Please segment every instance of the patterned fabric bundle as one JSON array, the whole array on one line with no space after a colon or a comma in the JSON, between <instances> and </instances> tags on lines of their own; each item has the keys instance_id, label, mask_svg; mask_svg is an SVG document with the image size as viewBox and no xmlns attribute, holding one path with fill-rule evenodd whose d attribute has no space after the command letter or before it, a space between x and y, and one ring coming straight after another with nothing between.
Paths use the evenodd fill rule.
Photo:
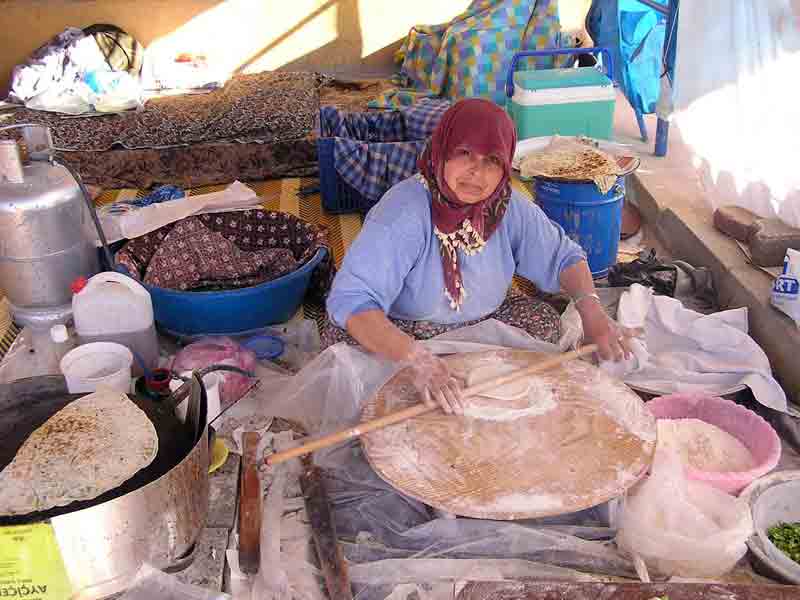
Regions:
<instances>
[{"instance_id":1,"label":"patterned fabric bundle","mask_svg":"<svg viewBox=\"0 0 800 600\"><path fill-rule=\"evenodd\" d=\"M248 210L246 211L208 214L187 218L130 241L117 255L117 263L126 267L133 277L153 286L186 291L205 291L243 288L270 281L293 272L313 257L320 248L326 248L331 256L325 231L292 215L273 211ZM328 258L317 271L313 279L311 292L321 299L329 288L333 273L331 262Z\"/></svg>"},{"instance_id":2,"label":"patterned fabric bundle","mask_svg":"<svg viewBox=\"0 0 800 600\"><path fill-rule=\"evenodd\" d=\"M206 94L164 97L150 100L142 111L130 111L90 119L91 125L84 119L66 118L62 115L23 108L10 112L4 124L32 123L45 125L51 128L57 150L100 152L119 147L130 149L162 148L207 142L229 141L270 143L303 138L312 132L316 112L319 106L319 90L326 79L317 73L267 72L255 74L234 76L225 87ZM13 137L13 132L0 133L0 137Z\"/></svg>"}]
</instances>

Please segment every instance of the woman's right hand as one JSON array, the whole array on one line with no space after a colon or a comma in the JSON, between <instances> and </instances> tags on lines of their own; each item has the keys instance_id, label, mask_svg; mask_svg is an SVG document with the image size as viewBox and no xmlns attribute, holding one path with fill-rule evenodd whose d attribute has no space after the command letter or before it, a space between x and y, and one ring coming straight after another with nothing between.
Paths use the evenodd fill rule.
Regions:
<instances>
[{"instance_id":1,"label":"woman's right hand","mask_svg":"<svg viewBox=\"0 0 800 600\"><path fill-rule=\"evenodd\" d=\"M450 371L445 361L434 355L420 344L414 343L407 363L413 372L413 384L422 397L425 404L431 407L439 406L447 414L462 414L464 408L461 396L462 384Z\"/></svg>"}]
</instances>

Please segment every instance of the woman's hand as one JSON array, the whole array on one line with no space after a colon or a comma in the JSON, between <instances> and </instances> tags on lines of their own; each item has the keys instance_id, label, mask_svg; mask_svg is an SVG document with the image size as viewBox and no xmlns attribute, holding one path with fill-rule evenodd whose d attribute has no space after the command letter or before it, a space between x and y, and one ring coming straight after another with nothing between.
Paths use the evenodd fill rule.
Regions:
<instances>
[{"instance_id":1,"label":"woman's hand","mask_svg":"<svg viewBox=\"0 0 800 600\"><path fill-rule=\"evenodd\" d=\"M560 273L559 280L564 291L572 297L576 308L581 317L585 341L597 344L601 359L618 361L630 358L632 354L629 338L636 333L619 326L607 315L595 291L592 275L587 262L583 260L569 266Z\"/></svg>"},{"instance_id":2,"label":"woman's hand","mask_svg":"<svg viewBox=\"0 0 800 600\"><path fill-rule=\"evenodd\" d=\"M617 361L630 358L632 354L629 338L635 333L620 326L607 315L601 303L592 297L586 297L576 307L581 317L585 341L597 344L601 359Z\"/></svg>"},{"instance_id":3,"label":"woman's hand","mask_svg":"<svg viewBox=\"0 0 800 600\"><path fill-rule=\"evenodd\" d=\"M462 385L460 381L452 375L445 361L435 356L420 344L415 343L406 362L413 372L413 383L427 405L431 407L440 406L446 414L462 414L464 407L461 397Z\"/></svg>"},{"instance_id":4,"label":"woman's hand","mask_svg":"<svg viewBox=\"0 0 800 600\"><path fill-rule=\"evenodd\" d=\"M379 310L369 310L351 317L347 324L347 331L366 349L388 360L397 361L413 370L413 382L426 404L432 407L439 406L448 414L460 414L464 411L461 396L462 383L451 374L446 363L431 353L423 346L401 331Z\"/></svg>"}]
</instances>

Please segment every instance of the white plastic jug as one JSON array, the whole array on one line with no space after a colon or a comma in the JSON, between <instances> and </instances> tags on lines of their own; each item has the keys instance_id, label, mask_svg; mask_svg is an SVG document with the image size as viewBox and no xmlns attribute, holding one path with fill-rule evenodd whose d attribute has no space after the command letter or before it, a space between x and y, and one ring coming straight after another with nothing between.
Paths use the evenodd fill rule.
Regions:
<instances>
[{"instance_id":1,"label":"white plastic jug","mask_svg":"<svg viewBox=\"0 0 800 600\"><path fill-rule=\"evenodd\" d=\"M116 272L102 272L89 279L85 286L74 294L72 302L76 332L82 344L93 342L114 342L127 347L134 355L133 375L142 374L141 364L150 369L158 366L159 350L154 321L152 302L149 292L140 284L131 278Z\"/></svg>"}]
</instances>

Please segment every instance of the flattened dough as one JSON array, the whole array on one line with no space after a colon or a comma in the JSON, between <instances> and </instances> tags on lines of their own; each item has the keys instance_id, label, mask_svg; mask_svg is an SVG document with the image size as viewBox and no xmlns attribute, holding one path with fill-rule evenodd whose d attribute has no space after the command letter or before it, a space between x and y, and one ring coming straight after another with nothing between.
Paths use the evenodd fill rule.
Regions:
<instances>
[{"instance_id":1,"label":"flattened dough","mask_svg":"<svg viewBox=\"0 0 800 600\"><path fill-rule=\"evenodd\" d=\"M510 401L526 399L531 387L531 383L530 378L522 378L507 384L485 391L481 395L486 397L504 401ZM470 372L467 383L470 387L501 376L511 373L520 369L517 365L499 362L479 366Z\"/></svg>"}]
</instances>

